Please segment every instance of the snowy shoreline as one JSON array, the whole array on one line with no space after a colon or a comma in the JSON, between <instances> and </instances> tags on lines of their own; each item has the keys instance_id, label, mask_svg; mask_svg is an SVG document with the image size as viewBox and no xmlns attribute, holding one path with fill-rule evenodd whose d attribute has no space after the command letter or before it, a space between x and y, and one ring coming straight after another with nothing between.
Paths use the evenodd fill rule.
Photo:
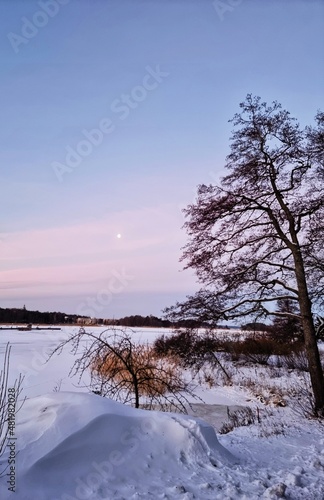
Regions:
<instances>
[{"instance_id":1,"label":"snowy shoreline","mask_svg":"<svg viewBox=\"0 0 324 500\"><path fill-rule=\"evenodd\" d=\"M299 416L288 407L277 408L260 403L243 385L210 387L198 383L197 393L206 403L192 403L194 416L138 410L95 395L86 393L87 389L67 376L73 359L69 351L54 357L47 363L48 354L60 341L77 328L67 327L60 332L0 332L0 353L9 340L12 346L10 381L21 371L25 376L23 396L28 398L18 413L16 422L17 454L16 494L7 491L6 478L0 478L0 499L34 500L129 499L232 499L285 498L293 500L322 500L324 496L324 426L318 422ZM252 406L253 411L260 410L261 422L235 429L227 434L217 434L228 407ZM163 332L159 329L137 329L133 335L139 341L150 342ZM63 381L60 392L53 392L59 379ZM281 375L280 382L284 387L291 380ZM264 368L258 371L260 380L267 376ZM244 368L251 377L254 368ZM8 455L1 457L2 464L6 463Z\"/></svg>"}]
</instances>

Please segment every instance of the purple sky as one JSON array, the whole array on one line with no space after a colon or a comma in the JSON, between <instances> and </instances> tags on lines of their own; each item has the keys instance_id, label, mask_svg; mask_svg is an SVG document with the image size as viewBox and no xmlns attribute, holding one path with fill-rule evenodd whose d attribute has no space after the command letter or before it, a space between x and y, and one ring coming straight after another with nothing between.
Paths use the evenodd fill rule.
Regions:
<instances>
[{"instance_id":1,"label":"purple sky","mask_svg":"<svg viewBox=\"0 0 324 500\"><path fill-rule=\"evenodd\" d=\"M225 1L189 0L57 0L23 1L0 1L1 109L1 139L0 201L2 218L0 228L1 274L0 307L25 306L30 309L57 310L99 317L118 317L130 314L160 314L164 307L194 291L197 286L192 272L182 271L181 248L186 242L181 209L194 200L196 185L216 181L222 174L231 131L230 119L250 92L267 101L277 100L305 125L310 123L323 101L323 63L324 4L320 1L260 0Z\"/></svg>"}]
</instances>

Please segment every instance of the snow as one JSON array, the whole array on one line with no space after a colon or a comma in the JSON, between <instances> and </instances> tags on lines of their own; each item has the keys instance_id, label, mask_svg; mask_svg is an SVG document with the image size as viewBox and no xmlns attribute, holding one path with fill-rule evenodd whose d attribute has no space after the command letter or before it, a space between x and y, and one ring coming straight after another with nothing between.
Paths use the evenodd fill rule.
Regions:
<instances>
[{"instance_id":1,"label":"snow","mask_svg":"<svg viewBox=\"0 0 324 500\"><path fill-rule=\"evenodd\" d=\"M6 477L0 478L0 498L20 500L147 499L222 499L268 499L287 498L293 500L324 500L324 425L295 414L290 407L282 408L265 407L243 387L237 385L209 387L203 384L198 386L197 393L206 403L194 403L191 413L195 416L140 410L88 393L83 384L67 376L74 357L67 351L46 363L47 355L63 338L78 329L66 326L62 331L0 332L0 353L4 351L5 344L9 339L13 347L11 359L11 380L21 371L25 373L24 394L28 398L16 417L16 446L17 452L16 493L7 490ZM247 404L260 411L261 423L235 429L228 434L216 435L226 417L227 406L246 406ZM151 342L162 330L136 329L137 339ZM290 381L287 376L279 379L282 387ZM6 465L9 449L0 461ZM55 392L59 380L61 389Z\"/></svg>"},{"instance_id":2,"label":"snow","mask_svg":"<svg viewBox=\"0 0 324 500\"><path fill-rule=\"evenodd\" d=\"M157 498L168 491L186 490L187 476L201 472L202 476L211 477L210 471L214 469L217 463L227 463L234 459L228 451L219 444L214 429L206 423L189 417L135 409L95 395L64 392L50 394L26 401L17 429L20 448L18 498L39 500L47 498L142 498L150 493L152 498ZM200 485L193 487L199 491Z\"/></svg>"}]
</instances>

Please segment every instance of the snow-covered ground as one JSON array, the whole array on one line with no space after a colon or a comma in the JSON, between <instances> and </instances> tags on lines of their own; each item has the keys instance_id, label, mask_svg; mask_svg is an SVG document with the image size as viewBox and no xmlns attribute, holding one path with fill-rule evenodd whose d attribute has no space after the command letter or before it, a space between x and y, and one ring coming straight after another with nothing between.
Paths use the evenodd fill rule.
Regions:
<instances>
[{"instance_id":1,"label":"snow-covered ground","mask_svg":"<svg viewBox=\"0 0 324 500\"><path fill-rule=\"evenodd\" d=\"M0 356L8 340L12 345L10 379L9 386L20 371L25 375L23 394L28 398L16 416L15 439L10 442L16 452L15 493L8 491L8 476L0 477L0 498L21 500L144 499L274 499L278 498L324 500L324 426L316 421L311 421L293 411L289 401L286 407L278 408L262 404L245 381L254 375L256 367L244 367L233 375L234 385L209 386L201 382L196 392L206 403L193 404L192 416L138 410L86 392L85 381L79 383L76 377L69 379L68 374L74 359L68 350L46 362L49 353L58 343L78 328L67 327L59 331L0 331ZM227 434L216 434L226 416L226 406L252 406L260 421L249 426L237 428ZM270 371L265 367L258 371L259 386L264 395L266 384L271 375L271 386L281 388L298 382L298 376L278 370ZM136 340L151 342L163 332L159 329L135 329ZM9 447L1 460L2 466L8 464Z\"/></svg>"}]
</instances>

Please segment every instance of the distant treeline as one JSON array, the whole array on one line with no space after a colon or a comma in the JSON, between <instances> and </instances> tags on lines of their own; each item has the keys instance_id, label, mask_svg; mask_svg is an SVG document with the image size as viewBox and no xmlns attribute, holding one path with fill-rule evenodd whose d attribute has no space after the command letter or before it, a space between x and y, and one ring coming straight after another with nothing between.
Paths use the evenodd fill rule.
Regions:
<instances>
[{"instance_id":1,"label":"distant treeline","mask_svg":"<svg viewBox=\"0 0 324 500\"><path fill-rule=\"evenodd\" d=\"M189 327L194 328L203 327L204 325L195 321L186 320L178 322L176 324L168 320L159 318L155 316L151 315L147 316L135 315L128 316L118 319L109 319L103 320L103 324L110 325L122 326L131 327L149 327L160 328L183 327Z\"/></svg>"},{"instance_id":2,"label":"distant treeline","mask_svg":"<svg viewBox=\"0 0 324 500\"><path fill-rule=\"evenodd\" d=\"M50 325L61 324L75 324L88 326L93 325L100 325L134 327L169 328L177 327L186 328L201 328L208 326L192 320L185 320L174 323L168 320L159 318L152 315L147 316L137 315L126 316L119 319L90 318L85 316L73 315L60 312L44 312L27 310L25 306L22 308L0 308L0 323L5 324L46 324ZM229 328L226 326L220 326L220 328Z\"/></svg>"},{"instance_id":3,"label":"distant treeline","mask_svg":"<svg viewBox=\"0 0 324 500\"><path fill-rule=\"evenodd\" d=\"M183 321L176 324L172 323L168 320L165 320L152 315L148 316L134 315L116 319L90 318L85 316L73 315L60 312L44 312L27 310L25 306L22 308L0 308L0 323L11 324L67 324L92 325L110 325L132 327L147 327L168 328L176 326L179 327L201 327L202 325L192 321Z\"/></svg>"},{"instance_id":4,"label":"distant treeline","mask_svg":"<svg viewBox=\"0 0 324 500\"><path fill-rule=\"evenodd\" d=\"M244 331L250 331L267 332L271 331L272 327L271 325L258 322L253 322L255 323L249 323L241 325L241 329Z\"/></svg>"},{"instance_id":5,"label":"distant treeline","mask_svg":"<svg viewBox=\"0 0 324 500\"><path fill-rule=\"evenodd\" d=\"M75 324L79 316L75 315L70 315L60 312L51 312L29 311L25 307L21 308L0 308L0 323L19 324L17 323L30 324L61 324L65 323L68 324Z\"/></svg>"},{"instance_id":6,"label":"distant treeline","mask_svg":"<svg viewBox=\"0 0 324 500\"><path fill-rule=\"evenodd\" d=\"M132 315L128 316L118 319L107 319L103 320L103 324L110 325L122 326L131 327L161 327L168 328L172 326L171 322L168 320L164 320L160 318L150 315L151 316Z\"/></svg>"}]
</instances>

